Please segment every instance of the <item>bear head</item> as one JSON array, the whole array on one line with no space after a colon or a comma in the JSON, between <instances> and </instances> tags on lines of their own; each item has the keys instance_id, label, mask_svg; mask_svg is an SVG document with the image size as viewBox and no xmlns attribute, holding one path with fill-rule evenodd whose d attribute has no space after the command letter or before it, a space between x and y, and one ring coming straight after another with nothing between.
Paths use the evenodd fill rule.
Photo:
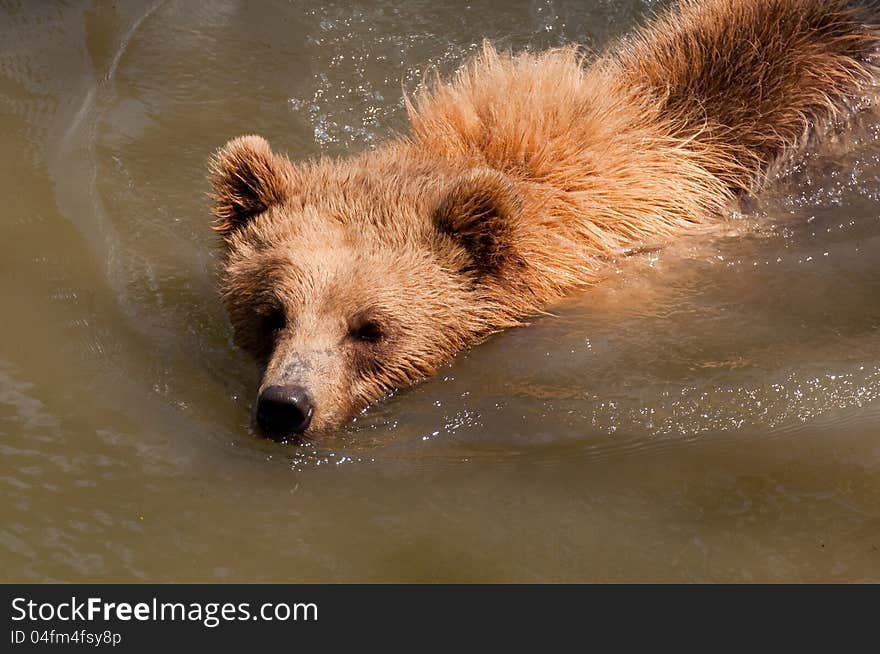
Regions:
<instances>
[{"instance_id":1,"label":"bear head","mask_svg":"<svg viewBox=\"0 0 880 654\"><path fill-rule=\"evenodd\" d=\"M222 236L221 290L237 344L253 356L262 370L255 417L260 431L277 439L318 437L339 428L370 403L399 388L432 374L458 352L494 331L517 324L523 309L515 298L526 296L516 287L524 261L516 244L520 237L522 208L515 184L504 174L484 167L448 167L421 160L403 145L344 160L321 160L294 165L257 136L235 138L217 152L210 163L216 229Z\"/></svg>"}]
</instances>

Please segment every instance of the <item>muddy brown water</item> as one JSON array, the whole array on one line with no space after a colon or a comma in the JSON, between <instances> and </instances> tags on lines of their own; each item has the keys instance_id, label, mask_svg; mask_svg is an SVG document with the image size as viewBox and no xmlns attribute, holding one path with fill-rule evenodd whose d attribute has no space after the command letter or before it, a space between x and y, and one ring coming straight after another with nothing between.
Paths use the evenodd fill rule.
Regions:
<instances>
[{"instance_id":1,"label":"muddy brown water","mask_svg":"<svg viewBox=\"0 0 880 654\"><path fill-rule=\"evenodd\" d=\"M489 37L505 46L539 48L574 40L595 48L626 29L653 3L558 0L523 2L183 2L59 3L3 1L0 7L0 220L2 308L0 334L0 580L23 581L880 581L880 130L864 120L821 153L811 154L727 226L618 263L601 286L575 296L529 327L499 335L460 357L438 376L366 412L331 445L291 448L256 438L249 429L256 371L234 347L214 288L216 255L206 207L205 160L213 149L239 133L259 132L296 158L361 151L405 126L400 97L429 67L449 72Z\"/></svg>"}]
</instances>

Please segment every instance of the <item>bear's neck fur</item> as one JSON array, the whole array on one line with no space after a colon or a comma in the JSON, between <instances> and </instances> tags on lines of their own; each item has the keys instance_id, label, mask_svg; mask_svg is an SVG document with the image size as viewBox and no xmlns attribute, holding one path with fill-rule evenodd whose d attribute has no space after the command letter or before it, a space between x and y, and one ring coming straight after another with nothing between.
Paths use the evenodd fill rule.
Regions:
<instances>
[{"instance_id":1,"label":"bear's neck fur","mask_svg":"<svg viewBox=\"0 0 880 654\"><path fill-rule=\"evenodd\" d=\"M486 44L481 55L449 80L419 93L413 102L407 102L413 133L367 156L373 161L426 172L422 175L404 172L415 202L426 198L422 184L436 185L438 195L449 178L474 167L492 168L510 176L521 196L526 234L518 244L524 262L522 287L534 297L536 309L574 287L595 282L602 260L728 214L736 199L761 185L772 166L872 96L876 73L875 60L880 36L873 11L844 0L686 0L588 64L574 46L536 54L502 55Z\"/></svg>"}]
</instances>

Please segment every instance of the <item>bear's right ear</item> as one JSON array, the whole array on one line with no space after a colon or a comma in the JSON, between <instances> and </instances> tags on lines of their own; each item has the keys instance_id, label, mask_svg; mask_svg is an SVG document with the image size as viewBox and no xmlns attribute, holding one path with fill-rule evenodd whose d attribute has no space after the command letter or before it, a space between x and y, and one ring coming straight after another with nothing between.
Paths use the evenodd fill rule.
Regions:
<instances>
[{"instance_id":1,"label":"bear's right ear","mask_svg":"<svg viewBox=\"0 0 880 654\"><path fill-rule=\"evenodd\" d=\"M209 163L210 177L213 189L212 197L214 204L212 212L216 220L214 229L224 235L229 234L269 208L284 201L289 181L291 165L287 158L273 153L267 141L260 136L251 135L234 138L214 154Z\"/></svg>"}]
</instances>

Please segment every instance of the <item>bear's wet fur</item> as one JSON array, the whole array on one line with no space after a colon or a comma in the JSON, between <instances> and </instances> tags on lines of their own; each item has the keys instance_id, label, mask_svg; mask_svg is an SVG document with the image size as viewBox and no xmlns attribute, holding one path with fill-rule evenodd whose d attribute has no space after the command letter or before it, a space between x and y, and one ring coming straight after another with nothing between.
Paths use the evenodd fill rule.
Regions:
<instances>
[{"instance_id":1,"label":"bear's wet fur","mask_svg":"<svg viewBox=\"0 0 880 654\"><path fill-rule=\"evenodd\" d=\"M239 137L220 149L211 162L216 227L223 239L222 292L237 340L263 367L257 422L275 437L299 433L311 438L338 428L373 400L434 373L457 353L498 330L515 326L563 296L595 282L610 259L625 251L728 216L739 198L760 188L772 166L794 154L809 140L874 99L880 11L876 3L841 0L684 0L597 56L589 58L573 45L536 54L499 53L489 45L449 80L433 83L407 102L412 131L369 152L344 159L322 159L294 164L257 136Z\"/></svg>"}]
</instances>

